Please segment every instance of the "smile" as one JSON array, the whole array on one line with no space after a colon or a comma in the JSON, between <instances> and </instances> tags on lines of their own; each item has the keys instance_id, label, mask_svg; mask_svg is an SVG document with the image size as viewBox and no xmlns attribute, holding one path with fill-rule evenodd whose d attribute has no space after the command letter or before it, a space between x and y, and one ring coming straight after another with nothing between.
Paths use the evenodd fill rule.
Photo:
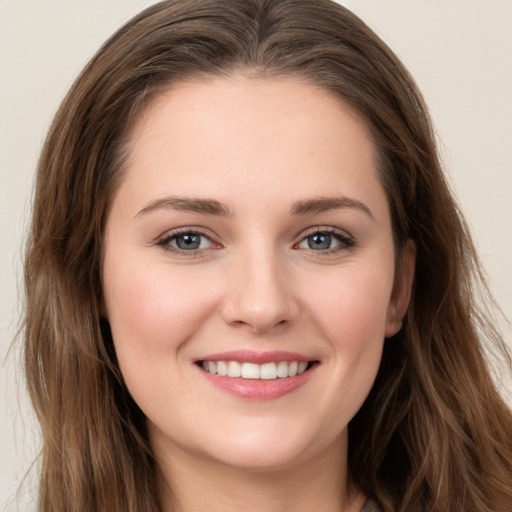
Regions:
<instances>
[{"instance_id":1,"label":"smile","mask_svg":"<svg viewBox=\"0 0 512 512\"><path fill-rule=\"evenodd\" d=\"M228 361L205 361L201 361L201 366L204 371L220 376L233 378L271 380L294 377L303 373L311 366L312 362L300 361L287 361L271 362L260 364L248 362Z\"/></svg>"},{"instance_id":2,"label":"smile","mask_svg":"<svg viewBox=\"0 0 512 512\"><path fill-rule=\"evenodd\" d=\"M203 377L213 386L238 398L261 401L275 399L285 396L303 386L313 378L320 365L320 361L313 356L289 351L275 351L261 352L243 349L213 354L209 354L195 360L194 365Z\"/></svg>"}]
</instances>

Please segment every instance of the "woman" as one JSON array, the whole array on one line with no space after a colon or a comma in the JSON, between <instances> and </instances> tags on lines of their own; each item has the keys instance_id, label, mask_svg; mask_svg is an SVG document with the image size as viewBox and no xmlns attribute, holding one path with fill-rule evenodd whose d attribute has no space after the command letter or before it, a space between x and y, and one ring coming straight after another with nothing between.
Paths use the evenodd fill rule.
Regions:
<instances>
[{"instance_id":1,"label":"woman","mask_svg":"<svg viewBox=\"0 0 512 512\"><path fill-rule=\"evenodd\" d=\"M495 388L484 360L482 337L502 346L498 335L475 303L474 279L481 276L471 240L443 177L426 108L410 76L385 44L350 12L329 0L184 0L159 3L137 16L105 43L76 81L53 121L39 164L31 237L26 263L26 371L33 402L42 425L43 441L40 511L89 510L215 510L432 511L511 511L512 417Z\"/></svg>"}]
</instances>

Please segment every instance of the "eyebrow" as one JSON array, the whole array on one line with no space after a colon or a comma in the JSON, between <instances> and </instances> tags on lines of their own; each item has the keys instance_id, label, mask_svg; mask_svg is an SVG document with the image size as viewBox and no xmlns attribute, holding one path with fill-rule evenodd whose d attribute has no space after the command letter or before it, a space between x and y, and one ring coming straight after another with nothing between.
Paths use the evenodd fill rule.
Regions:
<instances>
[{"instance_id":1,"label":"eyebrow","mask_svg":"<svg viewBox=\"0 0 512 512\"><path fill-rule=\"evenodd\" d=\"M234 216L233 212L225 205L215 199L174 196L163 197L150 202L137 213L135 217L141 217L153 211L161 209L168 209L220 216ZM334 197L319 197L303 200L296 201L292 206L290 210L291 215L298 216L325 212L331 210L349 208L354 208L363 212L374 220L374 216L368 206L357 200L342 196Z\"/></svg>"},{"instance_id":2,"label":"eyebrow","mask_svg":"<svg viewBox=\"0 0 512 512\"><path fill-rule=\"evenodd\" d=\"M168 197L157 199L150 202L139 211L136 215L137 218L156 210L163 209L169 209L181 211L186 211L219 216L234 216L231 210L218 201L213 199L173 196L168 196Z\"/></svg>"},{"instance_id":3,"label":"eyebrow","mask_svg":"<svg viewBox=\"0 0 512 512\"><path fill-rule=\"evenodd\" d=\"M353 208L361 211L368 215L371 219L375 220L375 218L370 209L370 208L360 201L343 196L338 196L334 197L318 197L310 199L297 201L293 204L290 211L292 215L306 215L314 213L320 213L332 210L338 209Z\"/></svg>"}]
</instances>

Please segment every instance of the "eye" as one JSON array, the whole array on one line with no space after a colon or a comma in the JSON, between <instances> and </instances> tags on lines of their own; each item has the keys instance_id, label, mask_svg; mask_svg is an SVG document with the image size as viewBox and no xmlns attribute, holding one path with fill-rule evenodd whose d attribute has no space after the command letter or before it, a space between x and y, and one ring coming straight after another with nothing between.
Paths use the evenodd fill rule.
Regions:
<instances>
[{"instance_id":1,"label":"eye","mask_svg":"<svg viewBox=\"0 0 512 512\"><path fill-rule=\"evenodd\" d=\"M355 245L355 241L349 236L337 230L331 229L324 229L320 230L317 230L301 240L297 247L301 249L305 249L322 252L334 252L352 247Z\"/></svg>"},{"instance_id":2,"label":"eye","mask_svg":"<svg viewBox=\"0 0 512 512\"><path fill-rule=\"evenodd\" d=\"M192 253L212 248L218 246L207 236L198 232L187 230L168 234L163 238L157 242L157 245L162 247L167 251L178 253Z\"/></svg>"}]
</instances>

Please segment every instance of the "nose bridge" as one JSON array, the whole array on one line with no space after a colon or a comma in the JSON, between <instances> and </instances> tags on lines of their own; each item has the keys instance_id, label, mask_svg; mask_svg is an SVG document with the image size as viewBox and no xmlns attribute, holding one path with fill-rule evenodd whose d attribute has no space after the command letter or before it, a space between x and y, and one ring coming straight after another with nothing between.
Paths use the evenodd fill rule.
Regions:
<instances>
[{"instance_id":1,"label":"nose bridge","mask_svg":"<svg viewBox=\"0 0 512 512\"><path fill-rule=\"evenodd\" d=\"M252 247L238 254L232 268L230 291L224 307L225 320L229 323L235 325L244 325L256 332L264 332L274 327L291 321L298 311L287 269L285 257L274 247L260 245L256 248Z\"/></svg>"}]
</instances>

